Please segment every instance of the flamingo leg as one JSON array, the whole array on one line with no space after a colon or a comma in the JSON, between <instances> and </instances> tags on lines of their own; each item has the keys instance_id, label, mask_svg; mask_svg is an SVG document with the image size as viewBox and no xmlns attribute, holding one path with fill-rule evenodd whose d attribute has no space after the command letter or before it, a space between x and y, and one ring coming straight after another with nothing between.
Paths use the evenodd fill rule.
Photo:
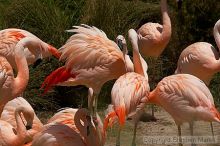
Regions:
<instances>
[{"instance_id":1,"label":"flamingo leg","mask_svg":"<svg viewBox=\"0 0 220 146\"><path fill-rule=\"evenodd\" d=\"M179 146L183 146L182 142L181 131L181 127L182 126L178 125L178 130L179 142Z\"/></svg>"},{"instance_id":2,"label":"flamingo leg","mask_svg":"<svg viewBox=\"0 0 220 146\"><path fill-rule=\"evenodd\" d=\"M93 90L94 89L90 88L88 90L88 108L91 113L93 113L93 100L94 102Z\"/></svg>"},{"instance_id":3,"label":"flamingo leg","mask_svg":"<svg viewBox=\"0 0 220 146\"><path fill-rule=\"evenodd\" d=\"M213 124L214 123L210 122L211 130L213 138L214 140L214 135Z\"/></svg>"},{"instance_id":4,"label":"flamingo leg","mask_svg":"<svg viewBox=\"0 0 220 146\"><path fill-rule=\"evenodd\" d=\"M116 146L120 146L120 139L121 127L120 127L118 131L118 132L116 140Z\"/></svg>"},{"instance_id":5,"label":"flamingo leg","mask_svg":"<svg viewBox=\"0 0 220 146\"><path fill-rule=\"evenodd\" d=\"M191 122L190 124L189 122L190 129L190 133L192 137L192 139L194 134L193 131L193 122ZM196 146L196 145L192 140L191 146Z\"/></svg>"},{"instance_id":6,"label":"flamingo leg","mask_svg":"<svg viewBox=\"0 0 220 146\"><path fill-rule=\"evenodd\" d=\"M152 113L152 117L156 117L154 115L154 105L152 103L151 107Z\"/></svg>"},{"instance_id":7,"label":"flamingo leg","mask_svg":"<svg viewBox=\"0 0 220 146\"><path fill-rule=\"evenodd\" d=\"M137 124L139 123L135 122L134 127L134 131L133 135L132 144L131 146L136 146L136 134Z\"/></svg>"}]
</instances>

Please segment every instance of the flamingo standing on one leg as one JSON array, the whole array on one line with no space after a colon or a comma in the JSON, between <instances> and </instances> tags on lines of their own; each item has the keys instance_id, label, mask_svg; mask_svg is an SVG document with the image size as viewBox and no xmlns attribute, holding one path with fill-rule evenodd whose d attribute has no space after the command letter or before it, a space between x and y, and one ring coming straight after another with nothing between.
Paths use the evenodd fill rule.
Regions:
<instances>
[{"instance_id":1,"label":"flamingo standing on one leg","mask_svg":"<svg viewBox=\"0 0 220 146\"><path fill-rule=\"evenodd\" d=\"M27 133L28 128L31 127L33 122L34 116L33 110L26 109L25 107L21 106L20 106L16 108L15 113L15 118L17 126L16 126L17 128L16 129L9 123L5 121L1 120L0 121L0 145L3 146L23 146L25 143L25 138L28 136ZM27 123L26 128L21 118L21 113L23 114Z\"/></svg>"},{"instance_id":2,"label":"flamingo standing on one leg","mask_svg":"<svg viewBox=\"0 0 220 146\"><path fill-rule=\"evenodd\" d=\"M44 42L34 35L27 31L21 29L9 28L10 29L5 29L0 31L0 55L5 57L8 61L11 64L12 68L17 70L17 68L14 57L14 50L16 45L20 40L24 39L33 38L37 40L38 40L39 44L35 46L29 46L29 47L24 49L24 54L27 60L28 65L29 64L33 64L37 59L48 57L52 55L51 54L58 58L60 57L60 55L57 49L50 45Z\"/></svg>"},{"instance_id":3,"label":"flamingo standing on one leg","mask_svg":"<svg viewBox=\"0 0 220 146\"><path fill-rule=\"evenodd\" d=\"M145 103L146 103L148 99L147 99L150 91L150 87L149 87L147 74L145 74L141 60L141 57L139 53L137 41L137 35L134 30L129 30L129 37L131 41L133 49L133 53L134 71L136 72L129 72L121 76L115 83L112 89L112 101L113 109L107 116L104 123L104 129L106 129L110 119L116 119L113 117L118 117L120 126L118 136L116 140L116 145L119 146L120 144L120 132L122 127L125 123L125 118L127 117L131 117L134 121L134 134L132 142L132 146L136 145L135 141L137 124L141 115L143 112Z\"/></svg>"},{"instance_id":4,"label":"flamingo standing on one leg","mask_svg":"<svg viewBox=\"0 0 220 146\"><path fill-rule=\"evenodd\" d=\"M176 74L178 75L173 75L166 77L160 81L155 89L150 93L149 100L151 102L159 105L163 107L173 118L178 127L178 133L181 138L181 130L180 125L187 121L190 125L191 135L193 135L193 125L194 121L202 120L210 122L214 121L220 123L220 115L210 98L213 98L209 90L205 84L201 80L196 77L192 75L186 74Z\"/></svg>"},{"instance_id":5,"label":"flamingo standing on one leg","mask_svg":"<svg viewBox=\"0 0 220 146\"><path fill-rule=\"evenodd\" d=\"M18 97L10 101L5 105L2 114L1 112L1 116L0 120L1 120L5 121L9 123L16 129L17 127L16 121L14 115L17 107L22 106L26 108L24 109L28 109L28 110L33 112L34 114L33 124L31 129L27 130L27 137L25 139L25 143L32 141L34 135L40 131L42 129L43 125L34 112L34 110L31 106L25 99L21 97ZM26 118L23 116L21 116L22 119L25 124L27 123Z\"/></svg>"},{"instance_id":6,"label":"flamingo standing on one leg","mask_svg":"<svg viewBox=\"0 0 220 146\"><path fill-rule=\"evenodd\" d=\"M66 125L58 123L54 124L54 123L46 125L44 129L39 133L37 134L32 143L32 146L46 146L50 145L69 146L103 146L102 142L99 139L98 134L93 122L92 122L90 114L86 109L79 109L75 114L74 118L74 122L76 127L78 131L73 130L73 129ZM80 133L77 132L79 131Z\"/></svg>"},{"instance_id":7,"label":"flamingo standing on one leg","mask_svg":"<svg viewBox=\"0 0 220 146\"><path fill-rule=\"evenodd\" d=\"M34 48L39 47L40 41L39 39L27 37L19 41L16 45L14 51L15 55L15 60L18 72L16 78L14 78L13 70L11 66L8 61L5 57L0 57L0 73L5 75L3 76L5 81L0 88L0 113L2 113L4 105L9 101L16 97L18 97L25 89L27 85L29 78L29 71L27 61L24 54L24 49L27 48Z\"/></svg>"}]
</instances>

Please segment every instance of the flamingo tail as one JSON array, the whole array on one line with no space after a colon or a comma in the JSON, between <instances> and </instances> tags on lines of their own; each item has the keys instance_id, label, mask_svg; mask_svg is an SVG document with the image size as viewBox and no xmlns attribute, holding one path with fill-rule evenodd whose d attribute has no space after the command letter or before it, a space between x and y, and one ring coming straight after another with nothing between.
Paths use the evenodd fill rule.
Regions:
<instances>
[{"instance_id":1,"label":"flamingo tail","mask_svg":"<svg viewBox=\"0 0 220 146\"><path fill-rule=\"evenodd\" d=\"M49 75L47 76L45 80L42 84L41 89L45 88L44 89L44 93L42 94L45 94L50 88L51 90L51 87L59 83L66 81L70 78L75 78L76 76L76 74L72 74L70 71L65 68L65 66L63 66L59 68L54 71Z\"/></svg>"}]
</instances>

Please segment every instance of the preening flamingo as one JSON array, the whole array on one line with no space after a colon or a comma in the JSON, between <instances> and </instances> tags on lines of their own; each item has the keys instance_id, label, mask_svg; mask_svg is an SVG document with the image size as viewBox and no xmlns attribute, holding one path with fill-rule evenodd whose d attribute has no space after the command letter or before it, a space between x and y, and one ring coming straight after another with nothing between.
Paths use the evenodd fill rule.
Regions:
<instances>
[{"instance_id":1,"label":"preening flamingo","mask_svg":"<svg viewBox=\"0 0 220 146\"><path fill-rule=\"evenodd\" d=\"M26 127L27 127L31 127L34 118L34 114L32 110L26 109L25 107L21 106L19 107L17 107L15 111L15 118L17 126L16 126L17 128L16 129L9 123L5 121L1 120L0 121L0 145L3 146L23 146L25 143L25 139L27 136L27 132L26 128ZM21 118L21 113L23 114L26 119L25 119L27 122L27 124L25 128L25 126Z\"/></svg>"},{"instance_id":2,"label":"preening flamingo","mask_svg":"<svg viewBox=\"0 0 220 146\"><path fill-rule=\"evenodd\" d=\"M143 25L139 28L137 32L138 36L138 44L140 51L140 53L144 56L158 57L163 51L169 42L169 41L171 37L171 21L167 11L167 0L162 0L160 1L162 17L163 21L163 25L161 25L157 23L152 23L150 22Z\"/></svg>"},{"instance_id":3,"label":"preening flamingo","mask_svg":"<svg viewBox=\"0 0 220 146\"><path fill-rule=\"evenodd\" d=\"M4 105L9 101L16 97L24 91L27 85L29 78L29 72L27 62L25 57L24 56L24 47L27 47L32 44L33 41L21 41L16 45L15 50L15 60L17 67L18 71L17 76L18 77L14 78L13 70L11 66L8 61L5 57L0 56L0 70L2 77L1 81L0 94L0 113L2 113Z\"/></svg>"},{"instance_id":4,"label":"preening flamingo","mask_svg":"<svg viewBox=\"0 0 220 146\"><path fill-rule=\"evenodd\" d=\"M47 91L52 86L57 84L64 86L69 86L84 85L92 89L94 93L92 99L94 99L95 108L93 114L95 115L96 110L97 106L97 99L102 86L106 82L113 79L116 79L125 73L126 73L126 66L123 53L121 52L116 43L108 39L105 33L95 27L91 27L86 25L82 25L80 26L74 26L76 27L68 32L74 32L77 34L72 35L66 43L66 44L58 50L62 53L60 59L65 61L65 66L59 68L50 74L45 80L42 86Z\"/></svg>"},{"instance_id":5,"label":"preening flamingo","mask_svg":"<svg viewBox=\"0 0 220 146\"><path fill-rule=\"evenodd\" d=\"M17 68L14 57L15 53L14 52L15 47L18 42L23 39L33 38L37 40L38 40L39 44L34 46L30 46L27 48L25 48L24 54L27 60L28 64L28 65L33 63L38 59L42 57L44 58L47 57L51 56L51 54L58 58L60 57L60 55L56 48L44 42L34 35L27 31L21 29L9 28L10 29L5 29L0 31L0 55L5 57L8 61L11 64L12 68L17 70Z\"/></svg>"},{"instance_id":6,"label":"preening flamingo","mask_svg":"<svg viewBox=\"0 0 220 146\"><path fill-rule=\"evenodd\" d=\"M133 53L134 71L136 72L129 72L118 78L113 87L111 92L112 96L112 107L113 109L108 114L105 119L104 124L104 129L105 131L110 121L110 123L111 124L112 123L111 119L117 119L114 117L118 117L119 123L120 125L119 132L118 136L116 140L116 145L119 146L120 144L120 132L122 127L125 123L126 116L127 117L131 117L134 121L134 134L132 142L132 146L136 145L135 141L137 124L142 113L143 113L144 107L148 99L148 96L150 91L150 87L149 87L147 74L145 74L141 60L141 57L139 53L137 41L137 36L136 32L132 29L130 30L129 31L129 38L132 44L133 49Z\"/></svg>"},{"instance_id":7,"label":"preening flamingo","mask_svg":"<svg viewBox=\"0 0 220 146\"><path fill-rule=\"evenodd\" d=\"M173 117L175 122L178 127L178 133L181 137L181 126L184 122L188 122L190 125L191 135L193 135L193 125L194 121L202 120L210 122L214 121L220 123L220 115L212 101L212 95L206 85L198 78L192 75L186 74L176 74L178 75L173 75L166 77L160 81L155 89L150 93L149 100L151 102L157 104L161 106Z\"/></svg>"},{"instance_id":8,"label":"preening flamingo","mask_svg":"<svg viewBox=\"0 0 220 146\"><path fill-rule=\"evenodd\" d=\"M58 124L56 123L61 124L63 124L69 126L69 127L75 129L76 131L75 122L74 124L74 119L75 113L76 113L78 109L68 108L64 108L66 109L63 109L58 112L52 117L48 120L47 124Z\"/></svg>"},{"instance_id":9,"label":"preening flamingo","mask_svg":"<svg viewBox=\"0 0 220 146\"><path fill-rule=\"evenodd\" d=\"M43 131L37 134L32 143L32 146L50 146L54 145L59 146L103 146L102 142L99 139L98 134L94 125L94 124L91 119L90 113L85 109L79 109L75 114L74 118L74 122L76 126L80 133L77 132L73 130L73 129L66 125L57 123L58 124L49 124L45 127Z\"/></svg>"},{"instance_id":10,"label":"preening flamingo","mask_svg":"<svg viewBox=\"0 0 220 146\"><path fill-rule=\"evenodd\" d=\"M0 120L7 122L16 129L17 129L17 126L14 114L15 114L15 110L20 106L22 106L26 109L27 109L33 113L34 113L34 117L32 127L31 129L27 130L27 137L25 139L25 143L32 141L34 135L40 131L42 129L43 125L36 115L33 108L31 106L25 99L21 97L18 97L10 101L5 105L2 114L1 112L1 116ZM21 115L22 120L26 126L27 121L24 119L28 119Z\"/></svg>"},{"instance_id":11,"label":"preening flamingo","mask_svg":"<svg viewBox=\"0 0 220 146\"><path fill-rule=\"evenodd\" d=\"M74 119L75 115L78 110L78 109L69 108L65 108L63 109L58 112L52 117L48 120L47 124L63 124L68 126L78 133L80 133L75 124ZM97 127L98 129L96 130L99 130L102 135L101 136L101 140L104 145L105 140L105 136L103 132L103 125L101 119L97 113L97 119L92 122L95 122L93 123L98 125Z\"/></svg>"},{"instance_id":12,"label":"preening flamingo","mask_svg":"<svg viewBox=\"0 0 220 146\"><path fill-rule=\"evenodd\" d=\"M191 74L199 78L204 81L206 85L210 85L209 84L214 74L220 71L220 57L219 53L220 47L220 36L219 32L220 28L220 20L218 20L215 25L213 30L213 34L217 45L218 46L218 50L215 49L211 44L204 42L198 42L191 45L184 49L180 55L175 73L184 73Z\"/></svg>"}]
</instances>

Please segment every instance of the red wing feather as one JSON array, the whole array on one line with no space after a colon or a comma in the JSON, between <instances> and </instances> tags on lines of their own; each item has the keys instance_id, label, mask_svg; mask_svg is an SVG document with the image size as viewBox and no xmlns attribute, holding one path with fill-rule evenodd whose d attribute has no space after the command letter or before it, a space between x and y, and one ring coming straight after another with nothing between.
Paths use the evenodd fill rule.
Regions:
<instances>
[{"instance_id":1,"label":"red wing feather","mask_svg":"<svg viewBox=\"0 0 220 146\"><path fill-rule=\"evenodd\" d=\"M76 76L76 75L71 73L70 71L65 68L65 66L63 66L59 68L54 71L49 75L47 76L45 80L42 84L41 89L44 88L44 93L42 94L44 94L53 86L59 83L66 81L70 78L75 78Z\"/></svg>"}]
</instances>

